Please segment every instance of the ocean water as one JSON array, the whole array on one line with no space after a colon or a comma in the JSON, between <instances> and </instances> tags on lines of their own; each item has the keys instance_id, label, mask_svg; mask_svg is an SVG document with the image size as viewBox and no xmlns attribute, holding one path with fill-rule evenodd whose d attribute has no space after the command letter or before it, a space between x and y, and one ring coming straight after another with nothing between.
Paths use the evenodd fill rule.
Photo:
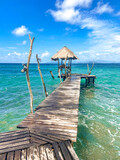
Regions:
<instances>
[{"instance_id":1,"label":"ocean water","mask_svg":"<svg viewBox=\"0 0 120 160\"><path fill-rule=\"evenodd\" d=\"M75 150L81 160L120 160L120 64L95 64L92 73L96 75L95 85L90 85L87 87L84 86L84 80L82 80L81 85L80 97L79 106L79 116L78 129L77 142L73 144ZM29 93L26 80L25 73L21 73L22 65L20 64L0 64L0 132L15 130L17 125L30 113L29 100ZM38 70L36 64L31 64L29 72L30 74L30 79L34 100L33 108L36 108L39 103L45 98L41 81ZM53 64L41 64L41 69L46 86L48 94L50 94L53 90L59 86L60 81L57 77L57 65ZM72 64L72 73L87 73L87 64ZM53 80L49 72L52 69L55 79Z\"/></svg>"}]
</instances>

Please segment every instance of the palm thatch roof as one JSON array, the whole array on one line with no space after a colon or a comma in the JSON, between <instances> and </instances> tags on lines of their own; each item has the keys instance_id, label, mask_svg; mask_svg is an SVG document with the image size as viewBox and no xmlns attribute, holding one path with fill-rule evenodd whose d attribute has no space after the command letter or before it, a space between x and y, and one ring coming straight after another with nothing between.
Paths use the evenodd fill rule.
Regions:
<instances>
[{"instance_id":1,"label":"palm thatch roof","mask_svg":"<svg viewBox=\"0 0 120 160\"><path fill-rule=\"evenodd\" d=\"M63 60L67 58L68 59L78 59L78 57L70 50L65 46L60 50L56 53L56 54L51 57L51 59L55 61L59 59L63 59Z\"/></svg>"}]
</instances>

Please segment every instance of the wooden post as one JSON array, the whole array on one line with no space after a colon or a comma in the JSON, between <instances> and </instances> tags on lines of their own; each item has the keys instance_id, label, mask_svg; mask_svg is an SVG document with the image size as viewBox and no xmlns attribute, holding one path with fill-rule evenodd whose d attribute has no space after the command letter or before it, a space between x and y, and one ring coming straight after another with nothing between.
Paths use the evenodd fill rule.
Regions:
<instances>
[{"instance_id":1,"label":"wooden post","mask_svg":"<svg viewBox=\"0 0 120 160\"><path fill-rule=\"evenodd\" d=\"M58 60L58 71L59 69L59 58Z\"/></svg>"},{"instance_id":2,"label":"wooden post","mask_svg":"<svg viewBox=\"0 0 120 160\"><path fill-rule=\"evenodd\" d=\"M20 71L22 72L26 72L26 77L29 91L30 95L30 105L31 113L33 113L33 97L30 83L29 72L29 65L32 52L32 48L33 42L35 38L34 36L32 40L30 35L29 33L30 45L30 49L28 58L27 67L24 63L23 66L24 68Z\"/></svg>"},{"instance_id":3,"label":"wooden post","mask_svg":"<svg viewBox=\"0 0 120 160\"><path fill-rule=\"evenodd\" d=\"M72 59L70 59L70 77L71 75L71 69Z\"/></svg>"},{"instance_id":4,"label":"wooden post","mask_svg":"<svg viewBox=\"0 0 120 160\"><path fill-rule=\"evenodd\" d=\"M52 71L50 71L50 73L53 79L54 79L54 77Z\"/></svg>"},{"instance_id":5,"label":"wooden post","mask_svg":"<svg viewBox=\"0 0 120 160\"><path fill-rule=\"evenodd\" d=\"M94 85L95 78L93 78L93 83Z\"/></svg>"},{"instance_id":6,"label":"wooden post","mask_svg":"<svg viewBox=\"0 0 120 160\"><path fill-rule=\"evenodd\" d=\"M67 58L65 58L65 77L67 78L66 66L66 62Z\"/></svg>"},{"instance_id":7,"label":"wooden post","mask_svg":"<svg viewBox=\"0 0 120 160\"><path fill-rule=\"evenodd\" d=\"M92 70L94 66L94 64L93 62L90 72L87 74L90 75Z\"/></svg>"},{"instance_id":8,"label":"wooden post","mask_svg":"<svg viewBox=\"0 0 120 160\"><path fill-rule=\"evenodd\" d=\"M46 90L46 87L44 82L43 77L41 72L39 60L42 61L40 60L42 59L38 58L38 54L36 54L37 64L38 62L38 68L42 82L44 89L45 95L47 98L48 94Z\"/></svg>"},{"instance_id":9,"label":"wooden post","mask_svg":"<svg viewBox=\"0 0 120 160\"><path fill-rule=\"evenodd\" d=\"M89 75L89 65L87 63L87 71Z\"/></svg>"},{"instance_id":10,"label":"wooden post","mask_svg":"<svg viewBox=\"0 0 120 160\"><path fill-rule=\"evenodd\" d=\"M60 81L62 84L61 76L60 69L59 67L59 73Z\"/></svg>"},{"instance_id":11,"label":"wooden post","mask_svg":"<svg viewBox=\"0 0 120 160\"><path fill-rule=\"evenodd\" d=\"M86 86L85 84L86 88L88 84L88 78L86 78Z\"/></svg>"},{"instance_id":12,"label":"wooden post","mask_svg":"<svg viewBox=\"0 0 120 160\"><path fill-rule=\"evenodd\" d=\"M88 84L90 84L91 80L90 76L88 79Z\"/></svg>"}]
</instances>

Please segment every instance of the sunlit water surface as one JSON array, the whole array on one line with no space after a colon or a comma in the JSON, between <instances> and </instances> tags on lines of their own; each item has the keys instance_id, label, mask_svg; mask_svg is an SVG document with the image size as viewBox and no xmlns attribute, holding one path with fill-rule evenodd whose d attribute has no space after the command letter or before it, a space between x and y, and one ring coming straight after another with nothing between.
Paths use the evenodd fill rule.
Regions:
<instances>
[{"instance_id":1,"label":"sunlit water surface","mask_svg":"<svg viewBox=\"0 0 120 160\"><path fill-rule=\"evenodd\" d=\"M91 85L87 87L84 86L84 81L82 81L80 95L79 113L78 132L77 141L74 145L75 150L81 160L120 160L120 64L95 64L92 73L98 77L95 82L95 86ZM22 68L22 64L0 64L0 132L15 130L17 125L28 115L30 111L29 102L29 94L27 86L25 74L20 72ZM37 68L37 64L30 64L30 80L32 88L34 99L34 108L38 107L37 106L45 97L39 74ZM42 64L41 68L44 79L48 93L50 94L53 90L59 86L60 81L57 77L57 65L47 64ZM72 73L87 73L87 69L86 64L74 64L72 67ZM54 81L51 77L49 71L52 70L55 77Z\"/></svg>"}]
</instances>

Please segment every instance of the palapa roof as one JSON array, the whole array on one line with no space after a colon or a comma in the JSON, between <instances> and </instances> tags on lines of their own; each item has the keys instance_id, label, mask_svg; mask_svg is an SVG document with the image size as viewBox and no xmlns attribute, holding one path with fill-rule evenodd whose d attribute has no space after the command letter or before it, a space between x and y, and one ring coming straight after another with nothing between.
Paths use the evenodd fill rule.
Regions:
<instances>
[{"instance_id":1,"label":"palapa roof","mask_svg":"<svg viewBox=\"0 0 120 160\"><path fill-rule=\"evenodd\" d=\"M51 59L55 61L59 59L67 59L65 58L70 59L78 59L78 57L70 50L65 46L60 50L59 50L56 54L51 57Z\"/></svg>"}]
</instances>

